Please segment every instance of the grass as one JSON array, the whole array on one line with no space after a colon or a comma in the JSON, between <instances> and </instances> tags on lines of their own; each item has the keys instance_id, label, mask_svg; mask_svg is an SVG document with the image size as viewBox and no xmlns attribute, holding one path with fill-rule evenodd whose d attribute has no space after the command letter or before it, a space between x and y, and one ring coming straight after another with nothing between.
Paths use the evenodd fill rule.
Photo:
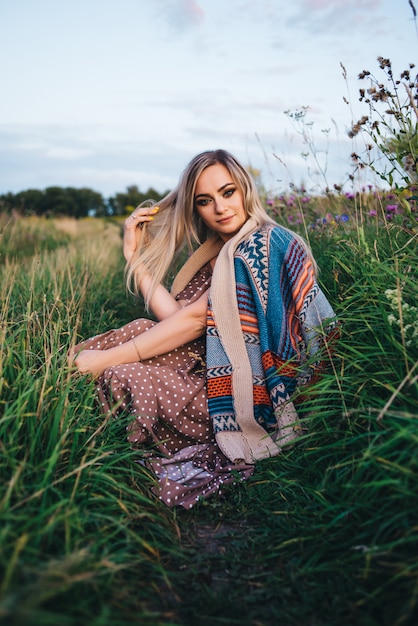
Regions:
<instances>
[{"instance_id":1,"label":"grass","mask_svg":"<svg viewBox=\"0 0 418 626\"><path fill-rule=\"evenodd\" d=\"M321 273L321 282L342 321L342 336L324 377L311 392L305 437L280 457L259 463L251 481L229 487L221 497L204 500L190 511L167 509L150 494L152 478L138 462L140 453L129 450L125 440L126 420L105 420L94 405L94 386L89 380L71 375L66 366L65 352L78 338L92 335L142 315L140 307L125 294L119 225L100 220L72 222L23 220L5 225L9 235L1 241L0 465L1 469L0 588L0 621L11 626L71 625L122 626L130 624L161 625L319 626L352 625L376 626L413 625L418 614L418 403L416 321L407 319L417 298L417 250L415 232L405 225L402 216L390 223L381 215L307 230ZM395 311L386 293L389 288L396 294Z\"/></svg>"},{"instance_id":2,"label":"grass","mask_svg":"<svg viewBox=\"0 0 418 626\"><path fill-rule=\"evenodd\" d=\"M66 245L69 241L69 237L65 230L56 227L56 223L44 219L34 218L26 218L24 230L20 226L20 221L5 214L0 214L0 264L3 265L7 261L18 259L30 258L39 250L54 250L61 246Z\"/></svg>"}]
</instances>

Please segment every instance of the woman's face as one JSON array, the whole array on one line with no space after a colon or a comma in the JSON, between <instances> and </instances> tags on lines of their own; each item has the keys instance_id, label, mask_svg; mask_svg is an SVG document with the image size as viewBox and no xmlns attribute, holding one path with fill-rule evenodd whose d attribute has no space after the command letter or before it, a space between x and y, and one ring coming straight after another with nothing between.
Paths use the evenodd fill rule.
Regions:
<instances>
[{"instance_id":1,"label":"woman's face","mask_svg":"<svg viewBox=\"0 0 418 626\"><path fill-rule=\"evenodd\" d=\"M226 167L220 164L216 164L207 167L201 174L197 180L194 201L195 209L207 227L218 233L225 242L236 234L247 220L247 216L244 207L242 192L233 181Z\"/></svg>"}]
</instances>

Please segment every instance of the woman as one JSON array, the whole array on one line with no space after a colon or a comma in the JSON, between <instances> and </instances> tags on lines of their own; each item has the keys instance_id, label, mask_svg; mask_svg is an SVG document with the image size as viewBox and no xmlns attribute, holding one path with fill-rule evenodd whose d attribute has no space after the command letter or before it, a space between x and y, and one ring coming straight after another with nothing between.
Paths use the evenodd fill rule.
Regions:
<instances>
[{"instance_id":1,"label":"woman","mask_svg":"<svg viewBox=\"0 0 418 626\"><path fill-rule=\"evenodd\" d=\"M157 476L157 494L168 505L181 505L188 509L200 498L220 490L238 474L242 479L250 477L256 460L279 454L283 446L294 440L298 433L298 418L290 397L298 385L310 382L316 369L313 356L332 332L333 322L323 328L324 321L334 317L333 311L316 283L314 262L307 246L297 235L275 223L264 210L250 175L232 155L221 149L197 154L183 173L178 186L156 206L139 206L125 222L123 248L127 264L127 282L143 297L158 322L140 319L75 346L70 358L81 373L96 376L103 411L115 414L128 410L133 418L128 428L131 445L149 449L148 464ZM186 245L190 251L197 246L177 276L169 292L163 285L175 257Z\"/></svg>"}]
</instances>

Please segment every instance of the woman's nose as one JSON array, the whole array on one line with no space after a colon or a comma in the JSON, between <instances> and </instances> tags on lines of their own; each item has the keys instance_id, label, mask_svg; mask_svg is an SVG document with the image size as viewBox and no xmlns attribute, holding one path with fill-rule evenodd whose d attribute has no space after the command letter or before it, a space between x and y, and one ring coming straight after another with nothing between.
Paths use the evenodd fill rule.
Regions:
<instances>
[{"instance_id":1,"label":"woman's nose","mask_svg":"<svg viewBox=\"0 0 418 626\"><path fill-rule=\"evenodd\" d=\"M223 213L225 209L224 203L222 198L218 198L220 199L215 199L215 209L217 213Z\"/></svg>"}]
</instances>

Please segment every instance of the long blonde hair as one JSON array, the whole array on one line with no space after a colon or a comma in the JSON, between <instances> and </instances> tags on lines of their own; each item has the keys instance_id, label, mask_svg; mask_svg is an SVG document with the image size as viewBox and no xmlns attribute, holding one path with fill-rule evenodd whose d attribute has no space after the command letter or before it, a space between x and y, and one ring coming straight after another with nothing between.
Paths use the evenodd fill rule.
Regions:
<instances>
[{"instance_id":1,"label":"long blonde hair","mask_svg":"<svg viewBox=\"0 0 418 626\"><path fill-rule=\"evenodd\" d=\"M158 202L159 210L153 221L144 225L140 244L126 268L126 276L128 288L132 287L135 294L140 292L138 285L144 267L151 274L153 279L145 301L147 308L153 292L158 284L164 281L175 258L186 246L190 252L214 233L205 224L196 211L194 200L197 181L202 172L212 165L221 164L227 169L234 183L241 191L247 217L254 217L258 225L266 223L277 224L267 213L262 204L254 182L250 174L237 160L233 155L222 149L204 151L193 158L183 172L176 188ZM313 261L309 248L304 240L292 231L289 231L299 239Z\"/></svg>"}]
</instances>

